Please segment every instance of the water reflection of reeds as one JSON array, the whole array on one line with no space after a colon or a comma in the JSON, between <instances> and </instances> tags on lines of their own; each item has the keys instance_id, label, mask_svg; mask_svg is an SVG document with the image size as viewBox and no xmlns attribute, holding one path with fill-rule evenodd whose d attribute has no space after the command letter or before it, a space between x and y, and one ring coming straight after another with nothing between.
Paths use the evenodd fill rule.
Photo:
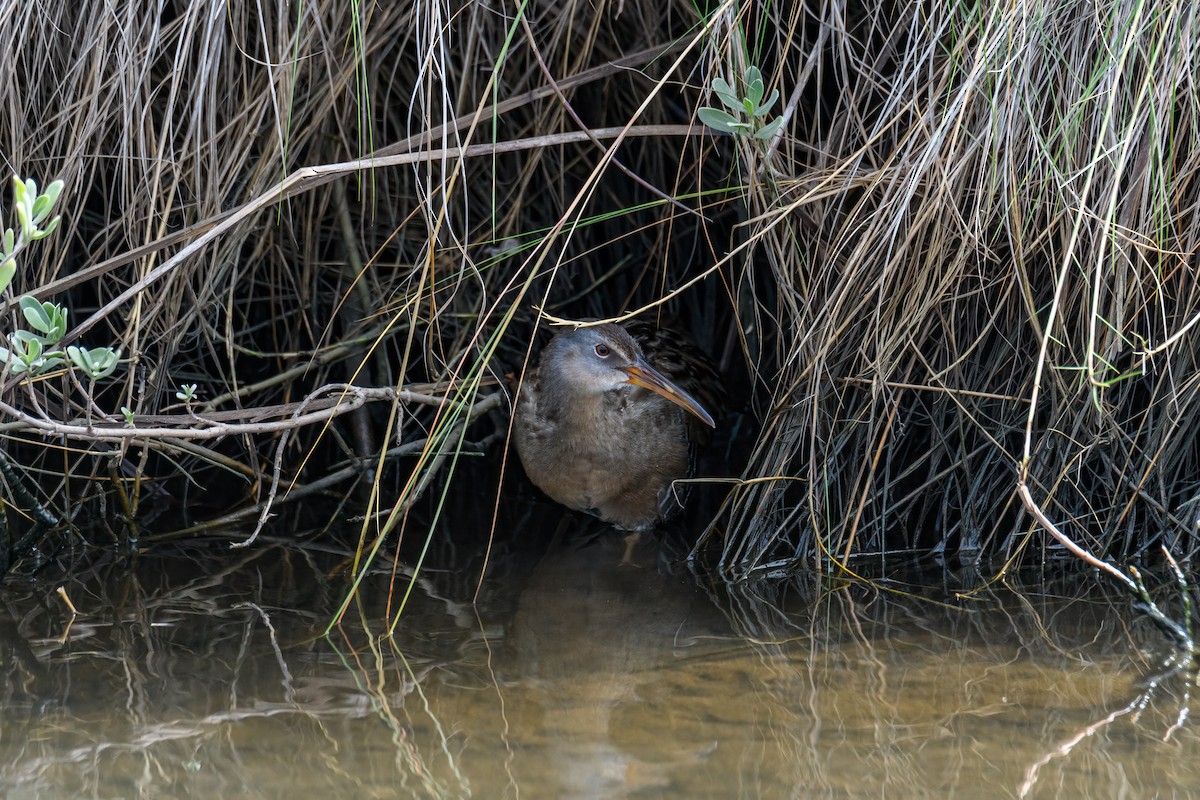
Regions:
<instances>
[{"instance_id":1,"label":"water reflection of reeds","mask_svg":"<svg viewBox=\"0 0 1200 800\"><path fill-rule=\"evenodd\" d=\"M9 621L0 628L5 675L0 750L0 781L6 797L519 797L997 797L1108 794L1115 789L1146 796L1165 786L1200 786L1190 754L1198 741L1187 724L1188 682L1174 677L1140 685L1159 663L1160 638L1143 625L1127 628L1128 607L1086 580L990 584L977 574L896 566L881 586L819 578L704 587L661 561L656 541L642 541L627 564L621 537L567 520L554 542L498 542L477 606L479 553L441 553L415 579L409 606L391 636L394 575L380 566L368 579L339 627L321 637L346 584L335 548L260 546L205 570L203 554L191 553L184 563L147 559L64 585L83 616L73 621L50 589L9 596Z\"/></svg>"},{"instance_id":2,"label":"water reflection of reeds","mask_svg":"<svg viewBox=\"0 0 1200 800\"><path fill-rule=\"evenodd\" d=\"M4 629L3 650L11 654L6 685L2 778L7 797L149 795L212 797L340 796L355 786L369 796L390 796L382 787L408 787L415 796L449 796L461 792L431 777L424 747L413 744L410 720L396 720L396 713L419 713L408 697L455 650L435 647L422 654L417 642L402 668L376 672L396 679L364 683L363 673L320 637L338 597L324 576L330 560L296 550L264 546L202 577L182 580L158 570L158 559L94 585L71 583L71 599L86 615L72 621L60 608L25 597L26 612ZM193 571L214 562L191 557L186 566ZM376 735L391 722L393 735Z\"/></svg>"},{"instance_id":3,"label":"water reflection of reeds","mask_svg":"<svg viewBox=\"0 0 1200 800\"><path fill-rule=\"evenodd\" d=\"M1172 652L1148 625L1130 630L1128 601L1083 578L985 584L978 575L954 576L943 572L944 584L930 593L931 581L870 587L857 583L819 580L757 583L711 591L737 632L753 644L762 665L755 695L771 721L766 739L775 753L761 760L761 772L785 779L796 797L879 796L928 797L1059 796L1069 784L1071 796L1107 796L1117 786L1153 786L1177 770L1161 747L1153 747L1150 758L1128 745L1128 740L1180 732L1171 714L1185 715L1187 678L1148 694L1139 677ZM1154 709L1152 724L1131 714L1137 706ZM1170 779L1194 786L1198 776L1187 770ZM1124 776L1115 784L1108 781L1115 772Z\"/></svg>"}]
</instances>

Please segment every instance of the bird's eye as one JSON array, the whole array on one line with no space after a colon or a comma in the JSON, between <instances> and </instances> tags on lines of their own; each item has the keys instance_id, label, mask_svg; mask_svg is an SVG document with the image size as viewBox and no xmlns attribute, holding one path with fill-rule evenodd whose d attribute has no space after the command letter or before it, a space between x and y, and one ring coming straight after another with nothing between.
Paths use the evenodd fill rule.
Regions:
<instances>
[{"instance_id":1,"label":"bird's eye","mask_svg":"<svg viewBox=\"0 0 1200 800\"><path fill-rule=\"evenodd\" d=\"M594 347L595 352L598 356L603 358L608 356L610 352L609 347L603 343L599 343Z\"/></svg>"}]
</instances>

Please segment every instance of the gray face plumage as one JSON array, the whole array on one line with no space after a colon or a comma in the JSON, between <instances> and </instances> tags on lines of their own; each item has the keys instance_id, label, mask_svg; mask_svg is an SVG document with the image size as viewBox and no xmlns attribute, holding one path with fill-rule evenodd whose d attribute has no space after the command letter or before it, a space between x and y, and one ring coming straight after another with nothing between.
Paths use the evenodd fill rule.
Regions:
<instances>
[{"instance_id":1,"label":"gray face plumage","mask_svg":"<svg viewBox=\"0 0 1200 800\"><path fill-rule=\"evenodd\" d=\"M624 328L610 323L558 333L542 354L539 368L545 393L560 403L569 403L570 399L594 396L632 386L646 389L657 394L694 415L709 427L716 427L713 418L694 398L661 372L648 363L636 341Z\"/></svg>"},{"instance_id":2,"label":"gray face plumage","mask_svg":"<svg viewBox=\"0 0 1200 800\"><path fill-rule=\"evenodd\" d=\"M543 369L543 379L552 384L549 388L552 395L599 394L631 385L628 371L644 360L639 346L624 329L614 325L603 325L559 332L542 354L540 363Z\"/></svg>"}]
</instances>

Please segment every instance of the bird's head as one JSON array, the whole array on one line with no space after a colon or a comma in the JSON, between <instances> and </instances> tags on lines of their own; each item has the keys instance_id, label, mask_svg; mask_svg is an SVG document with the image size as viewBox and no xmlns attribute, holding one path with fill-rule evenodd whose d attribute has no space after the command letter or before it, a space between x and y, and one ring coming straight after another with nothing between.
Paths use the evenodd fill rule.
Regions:
<instances>
[{"instance_id":1,"label":"bird's head","mask_svg":"<svg viewBox=\"0 0 1200 800\"><path fill-rule=\"evenodd\" d=\"M600 394L630 385L641 387L656 393L689 412L711 427L716 427L713 418L690 394L648 363L635 339L623 328L614 323L559 332L542 353L539 369L564 393Z\"/></svg>"}]
</instances>

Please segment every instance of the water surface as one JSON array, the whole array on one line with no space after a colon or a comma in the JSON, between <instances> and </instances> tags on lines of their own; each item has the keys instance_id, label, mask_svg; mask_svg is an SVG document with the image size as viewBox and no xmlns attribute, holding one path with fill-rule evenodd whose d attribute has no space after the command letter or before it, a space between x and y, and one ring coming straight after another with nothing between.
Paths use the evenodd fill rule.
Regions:
<instances>
[{"instance_id":1,"label":"water surface","mask_svg":"<svg viewBox=\"0 0 1200 800\"><path fill-rule=\"evenodd\" d=\"M706 589L643 542L626 562L620 537L568 535L522 552L496 550L476 605L480 552L441 560L422 570L391 638L385 636L409 577L387 567L370 576L337 630L321 635L346 593L343 555L330 549L265 543L235 553L220 545L175 559L157 557L92 570L63 587L83 616L73 620L50 583L9 584L0 640L5 676L0 744L0 788L6 798L198 798L465 797L498 798L1186 797L1200 795L1200 750L1185 676L1144 685L1168 651L1161 636L1134 617L1126 600L1084 580L984 586L978 573L927 572L885 584L895 592L827 580Z\"/></svg>"}]
</instances>

